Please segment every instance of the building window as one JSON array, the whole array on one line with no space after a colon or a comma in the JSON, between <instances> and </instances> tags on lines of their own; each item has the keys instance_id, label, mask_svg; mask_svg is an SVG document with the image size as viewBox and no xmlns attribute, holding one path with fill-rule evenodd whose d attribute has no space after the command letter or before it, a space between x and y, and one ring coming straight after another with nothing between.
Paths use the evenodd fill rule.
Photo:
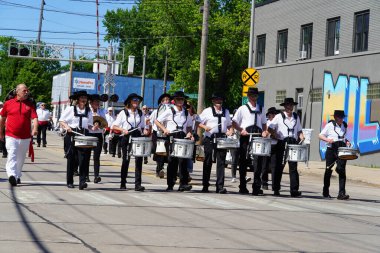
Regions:
<instances>
[{"instance_id":1,"label":"building window","mask_svg":"<svg viewBox=\"0 0 380 253\"><path fill-rule=\"evenodd\" d=\"M356 13L355 16L354 38L354 46L353 50L354 52L358 52L367 51L368 49L368 41L369 21L369 11L363 11L365 12Z\"/></svg>"},{"instance_id":2,"label":"building window","mask_svg":"<svg viewBox=\"0 0 380 253\"><path fill-rule=\"evenodd\" d=\"M297 109L302 109L304 104L303 101L303 92L299 92L297 95L297 103L298 101Z\"/></svg>"},{"instance_id":3,"label":"building window","mask_svg":"<svg viewBox=\"0 0 380 253\"><path fill-rule=\"evenodd\" d=\"M277 63L285 63L287 59L287 46L288 34L288 30L283 30L278 32L277 52Z\"/></svg>"},{"instance_id":4,"label":"building window","mask_svg":"<svg viewBox=\"0 0 380 253\"><path fill-rule=\"evenodd\" d=\"M286 90L277 90L276 93L276 103L283 103L285 98L286 98Z\"/></svg>"},{"instance_id":5,"label":"building window","mask_svg":"<svg viewBox=\"0 0 380 253\"><path fill-rule=\"evenodd\" d=\"M367 99L379 99L380 97L380 83L372 83L374 84L369 84L368 86L367 95Z\"/></svg>"},{"instance_id":6,"label":"building window","mask_svg":"<svg viewBox=\"0 0 380 253\"><path fill-rule=\"evenodd\" d=\"M311 102L321 102L322 100L322 88L314 88L311 92Z\"/></svg>"},{"instance_id":7,"label":"building window","mask_svg":"<svg viewBox=\"0 0 380 253\"><path fill-rule=\"evenodd\" d=\"M327 20L327 29L326 48L326 56L331 56L340 54L339 53L339 49L340 29L340 18L333 18L335 19L331 19Z\"/></svg>"},{"instance_id":8,"label":"building window","mask_svg":"<svg viewBox=\"0 0 380 253\"><path fill-rule=\"evenodd\" d=\"M256 57L256 66L264 66L265 62L265 52L266 40L266 36L265 34L263 35L257 36L257 40Z\"/></svg>"},{"instance_id":9,"label":"building window","mask_svg":"<svg viewBox=\"0 0 380 253\"><path fill-rule=\"evenodd\" d=\"M301 28L301 32L300 51L300 59L309 59L311 58L312 50L312 41L313 25L311 24L306 24L308 25L303 25Z\"/></svg>"}]
</instances>

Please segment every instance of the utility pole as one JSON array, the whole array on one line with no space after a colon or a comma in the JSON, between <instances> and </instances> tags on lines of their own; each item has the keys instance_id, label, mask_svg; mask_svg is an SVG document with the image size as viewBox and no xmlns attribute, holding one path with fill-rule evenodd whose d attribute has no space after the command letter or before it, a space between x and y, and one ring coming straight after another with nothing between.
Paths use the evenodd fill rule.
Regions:
<instances>
[{"instance_id":1,"label":"utility pole","mask_svg":"<svg viewBox=\"0 0 380 253\"><path fill-rule=\"evenodd\" d=\"M209 5L209 0L204 0L203 15L202 31L201 46L200 65L199 82L198 97L197 112L202 112L204 108L205 94L206 78L206 74L207 52L208 30Z\"/></svg>"},{"instance_id":2,"label":"utility pole","mask_svg":"<svg viewBox=\"0 0 380 253\"><path fill-rule=\"evenodd\" d=\"M73 43L70 56L70 61L69 78L69 90L68 88L69 92L68 97L72 94L72 88L73 66L74 59L75 55L74 53L75 43Z\"/></svg>"},{"instance_id":3,"label":"utility pole","mask_svg":"<svg viewBox=\"0 0 380 253\"><path fill-rule=\"evenodd\" d=\"M251 0L251 12L250 29L250 34L249 49L249 53L248 68L252 68L253 66L253 58L254 34L254 24L255 6L255 0Z\"/></svg>"},{"instance_id":4,"label":"utility pole","mask_svg":"<svg viewBox=\"0 0 380 253\"><path fill-rule=\"evenodd\" d=\"M111 84L113 87L113 75L112 71L113 67L112 68L113 62L112 56L113 54L113 50L112 46L109 46L108 55L107 61L108 60L106 73L105 77L104 88L104 94L110 95L110 90ZM104 103L104 108L108 108L108 101L107 101L105 102Z\"/></svg>"},{"instance_id":5,"label":"utility pole","mask_svg":"<svg viewBox=\"0 0 380 253\"><path fill-rule=\"evenodd\" d=\"M97 36L97 61L98 59L97 68L97 79L96 88L98 95L100 92L100 67L99 60L100 56L99 51L100 44L99 39L99 4L98 0L96 0L96 18Z\"/></svg>"},{"instance_id":6,"label":"utility pole","mask_svg":"<svg viewBox=\"0 0 380 253\"><path fill-rule=\"evenodd\" d=\"M43 1L45 0L41 0L40 15L39 24L38 35L37 40L37 44L40 44L41 38L42 23L43 19L43 14L45 2Z\"/></svg>"},{"instance_id":7,"label":"utility pole","mask_svg":"<svg viewBox=\"0 0 380 253\"><path fill-rule=\"evenodd\" d=\"M142 96L144 101L145 84L145 77L146 61L146 52L147 50L145 45L144 47L143 64L142 76L141 91L141 98ZM141 102L140 106L143 106L143 100L142 103Z\"/></svg>"},{"instance_id":8,"label":"utility pole","mask_svg":"<svg viewBox=\"0 0 380 253\"><path fill-rule=\"evenodd\" d=\"M166 93L167 87L167 76L168 60L168 50L166 49L165 63L164 74L164 78L163 93Z\"/></svg>"}]
</instances>

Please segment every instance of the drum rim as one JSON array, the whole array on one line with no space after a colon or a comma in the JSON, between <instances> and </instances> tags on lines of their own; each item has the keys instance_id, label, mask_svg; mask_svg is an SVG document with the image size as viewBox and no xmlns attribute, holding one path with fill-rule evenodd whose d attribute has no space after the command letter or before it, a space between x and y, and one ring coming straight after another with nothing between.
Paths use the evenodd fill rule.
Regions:
<instances>
[{"instance_id":1,"label":"drum rim","mask_svg":"<svg viewBox=\"0 0 380 253\"><path fill-rule=\"evenodd\" d=\"M98 137L92 136L74 136L74 140L78 140L91 141L98 141Z\"/></svg>"},{"instance_id":2,"label":"drum rim","mask_svg":"<svg viewBox=\"0 0 380 253\"><path fill-rule=\"evenodd\" d=\"M173 144L177 142L178 143L182 143L191 144L195 143L195 141L187 139L183 139L175 138L173 140Z\"/></svg>"},{"instance_id":3,"label":"drum rim","mask_svg":"<svg viewBox=\"0 0 380 253\"><path fill-rule=\"evenodd\" d=\"M145 141L149 142L152 140L148 137L133 137L131 138L132 142L134 140L138 141L137 140L141 141Z\"/></svg>"},{"instance_id":4,"label":"drum rim","mask_svg":"<svg viewBox=\"0 0 380 253\"><path fill-rule=\"evenodd\" d=\"M351 151L358 152L359 150L354 148L346 147L340 147L338 148L338 152L341 151Z\"/></svg>"}]
</instances>

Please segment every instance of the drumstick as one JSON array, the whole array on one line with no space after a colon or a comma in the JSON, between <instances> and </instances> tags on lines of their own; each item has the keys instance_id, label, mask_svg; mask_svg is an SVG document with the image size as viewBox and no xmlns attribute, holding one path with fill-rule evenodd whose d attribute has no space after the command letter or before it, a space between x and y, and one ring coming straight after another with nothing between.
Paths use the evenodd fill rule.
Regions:
<instances>
[{"instance_id":1,"label":"drumstick","mask_svg":"<svg viewBox=\"0 0 380 253\"><path fill-rule=\"evenodd\" d=\"M85 135L78 132L72 130L71 132L75 133L76 134L81 136L85 136Z\"/></svg>"}]
</instances>

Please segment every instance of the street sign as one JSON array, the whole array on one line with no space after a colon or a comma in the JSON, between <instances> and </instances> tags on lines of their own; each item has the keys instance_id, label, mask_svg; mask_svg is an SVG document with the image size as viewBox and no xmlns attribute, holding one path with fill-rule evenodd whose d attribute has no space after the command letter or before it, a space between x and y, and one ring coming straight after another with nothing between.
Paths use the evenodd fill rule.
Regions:
<instances>
[{"instance_id":1,"label":"street sign","mask_svg":"<svg viewBox=\"0 0 380 253\"><path fill-rule=\"evenodd\" d=\"M242 80L244 85L247 86L255 87L259 81L260 76L258 71L256 69L252 68L246 68L242 73Z\"/></svg>"}]
</instances>

